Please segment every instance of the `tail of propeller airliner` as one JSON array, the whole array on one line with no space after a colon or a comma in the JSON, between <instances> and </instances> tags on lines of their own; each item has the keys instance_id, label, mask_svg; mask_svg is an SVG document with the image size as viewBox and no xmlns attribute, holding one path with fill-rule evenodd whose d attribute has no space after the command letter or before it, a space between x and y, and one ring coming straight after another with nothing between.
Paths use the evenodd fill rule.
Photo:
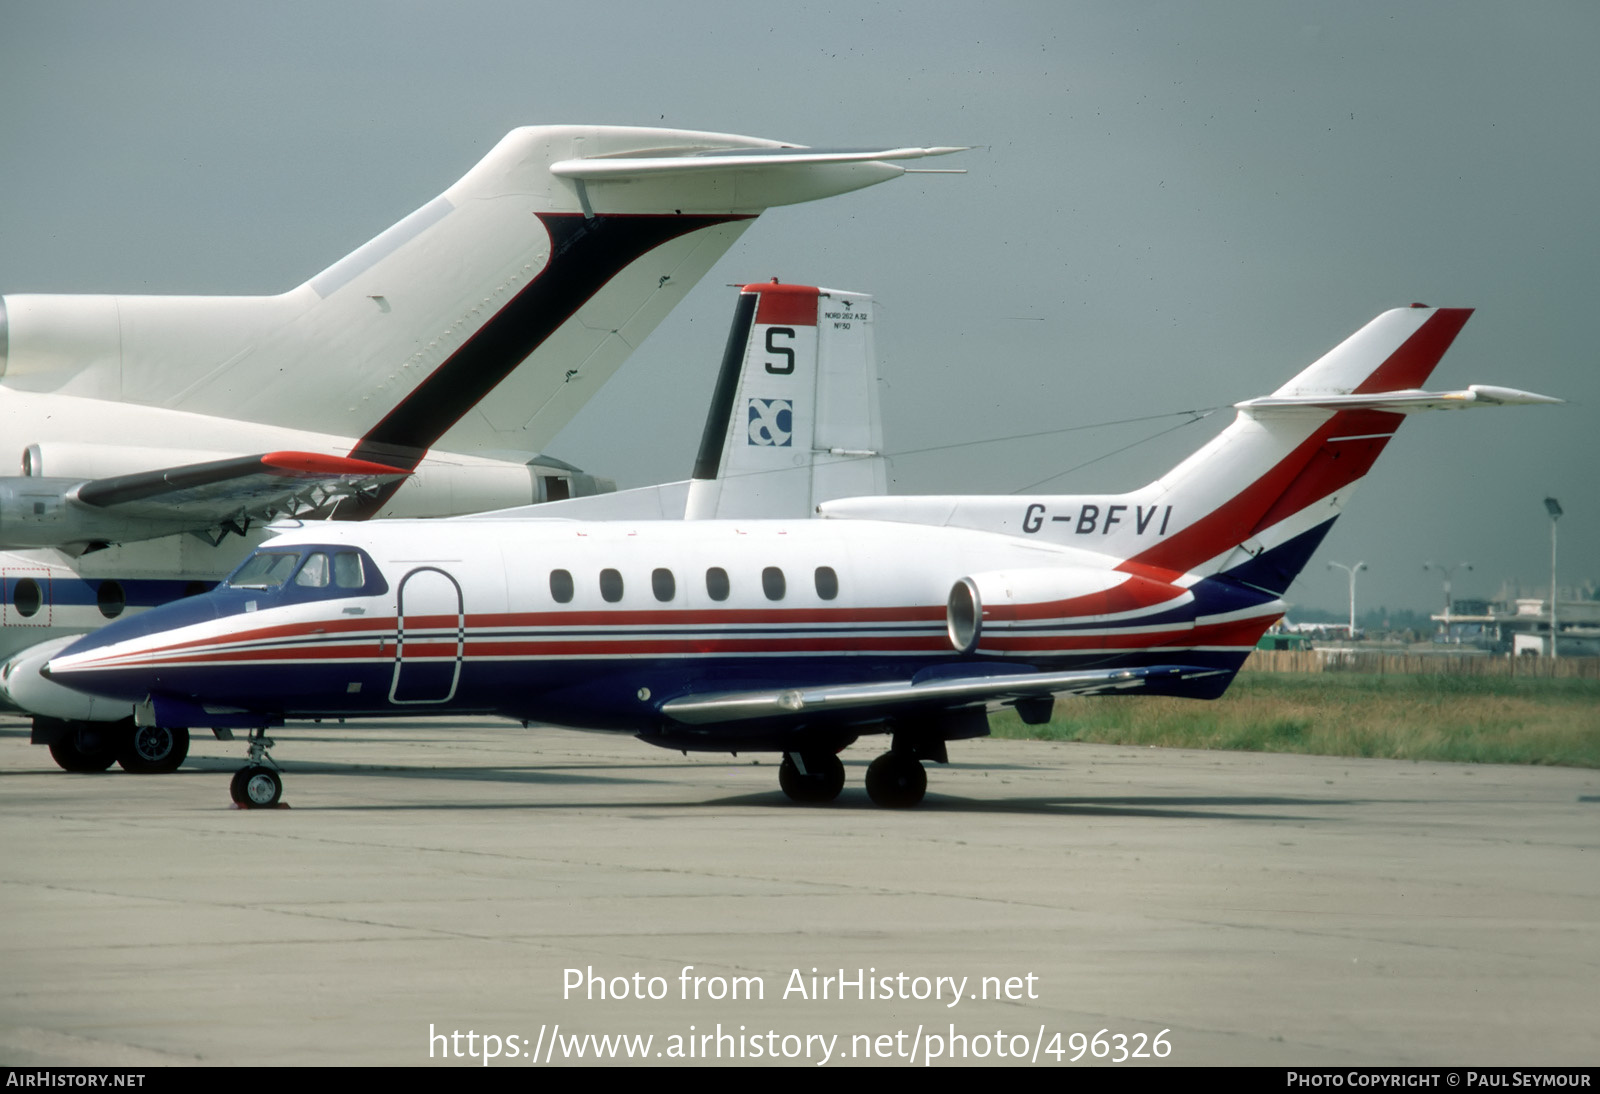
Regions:
<instances>
[{"instance_id":1,"label":"tail of propeller airliner","mask_svg":"<svg viewBox=\"0 0 1600 1094\"><path fill-rule=\"evenodd\" d=\"M1286 592L1408 412L1423 410L1561 401L1512 389L1475 385L1463 391L1424 392L1420 388L1470 316L1471 310L1413 306L1384 313L1267 397L1236 404L1237 418L1227 429L1164 476L1140 490L1118 495L854 499L823 505L824 515L909 521L996 531L1088 550L1115 559L1117 569L1180 585L1218 574L1276 597Z\"/></svg>"},{"instance_id":2,"label":"tail of propeller airliner","mask_svg":"<svg viewBox=\"0 0 1600 1094\"><path fill-rule=\"evenodd\" d=\"M807 519L826 499L884 494L887 481L877 389L878 372L873 340L875 305L870 295L773 282L744 285L741 289L691 479L480 514L476 519L514 519L531 516L592 520L689 519Z\"/></svg>"}]
</instances>

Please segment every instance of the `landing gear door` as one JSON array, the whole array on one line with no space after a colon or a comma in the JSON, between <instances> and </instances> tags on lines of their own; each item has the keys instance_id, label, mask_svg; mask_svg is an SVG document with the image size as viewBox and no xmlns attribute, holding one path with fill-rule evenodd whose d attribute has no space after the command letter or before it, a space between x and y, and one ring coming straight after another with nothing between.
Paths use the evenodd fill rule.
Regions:
<instances>
[{"instance_id":1,"label":"landing gear door","mask_svg":"<svg viewBox=\"0 0 1600 1094\"><path fill-rule=\"evenodd\" d=\"M454 578L443 570L432 566L413 569L399 583L394 673L389 696L391 704L404 705L441 704L453 698L459 682L464 646L464 608L461 588Z\"/></svg>"}]
</instances>

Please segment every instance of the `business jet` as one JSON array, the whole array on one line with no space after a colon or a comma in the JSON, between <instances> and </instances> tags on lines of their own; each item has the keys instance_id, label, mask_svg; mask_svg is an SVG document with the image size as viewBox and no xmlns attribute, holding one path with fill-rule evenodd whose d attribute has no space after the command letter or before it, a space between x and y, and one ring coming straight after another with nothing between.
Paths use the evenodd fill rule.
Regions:
<instances>
[{"instance_id":1,"label":"business jet","mask_svg":"<svg viewBox=\"0 0 1600 1094\"><path fill-rule=\"evenodd\" d=\"M482 714L634 734L650 744L685 750L781 752L780 788L797 802L832 801L846 778L837 753L864 734L888 734L890 746L865 772L868 797L886 807L915 805L926 791L925 761L948 762L948 742L987 735L989 706L1012 705L1027 724L1047 722L1056 696L1149 694L1209 699L1221 696L1261 635L1286 611L1283 596L1403 420L1412 411L1560 401L1500 386L1431 393L1420 388L1472 313L1417 305L1385 312L1270 395L1240 403L1231 426L1155 482L1127 494L976 497L858 497L821 502L820 519L635 521L529 519L310 525L265 543L214 591L105 628L56 654L44 668L50 680L136 707L140 725L250 731L249 761L232 779L232 799L244 806L274 805L283 791L265 732L291 718ZM753 285L742 290L733 341L762 349L762 365L734 411L757 439L783 436L790 347L810 346L849 319L818 289Z\"/></svg>"},{"instance_id":2,"label":"business jet","mask_svg":"<svg viewBox=\"0 0 1600 1094\"><path fill-rule=\"evenodd\" d=\"M262 541L266 523L280 517L446 516L605 493L614 484L538 453L764 209L850 192L906 173L901 163L957 150L925 147L830 151L735 135L645 128L548 126L515 129L455 185L362 247L286 293L259 297L20 295L0 296L0 430L15 442L21 474L0 479L0 661L38 660L49 642L210 586ZM133 734L114 707L82 718L78 698L39 686L33 737L70 770L97 769L113 754L136 770L168 770L182 759L171 736ZM528 452L510 460L475 453Z\"/></svg>"}]
</instances>

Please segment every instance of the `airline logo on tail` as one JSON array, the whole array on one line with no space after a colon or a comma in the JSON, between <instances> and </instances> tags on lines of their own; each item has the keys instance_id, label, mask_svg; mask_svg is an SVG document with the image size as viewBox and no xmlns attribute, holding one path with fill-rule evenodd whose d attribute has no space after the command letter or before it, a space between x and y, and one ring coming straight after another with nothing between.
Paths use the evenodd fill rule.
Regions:
<instances>
[{"instance_id":1,"label":"airline logo on tail","mask_svg":"<svg viewBox=\"0 0 1600 1094\"><path fill-rule=\"evenodd\" d=\"M789 447L791 443L793 423L793 402L786 399L753 399L749 400L748 427L748 444L759 446Z\"/></svg>"}]
</instances>

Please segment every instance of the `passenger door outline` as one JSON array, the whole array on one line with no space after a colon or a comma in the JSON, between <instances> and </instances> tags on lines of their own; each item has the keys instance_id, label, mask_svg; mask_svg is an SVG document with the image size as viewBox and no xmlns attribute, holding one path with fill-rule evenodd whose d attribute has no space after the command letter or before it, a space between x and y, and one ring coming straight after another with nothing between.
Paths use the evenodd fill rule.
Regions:
<instances>
[{"instance_id":1,"label":"passenger door outline","mask_svg":"<svg viewBox=\"0 0 1600 1094\"><path fill-rule=\"evenodd\" d=\"M394 669L389 696L392 705L421 705L447 703L454 697L459 682L464 652L465 627L464 598L460 584L447 571L435 566L422 566L409 571L400 581L397 596L396 636ZM421 582L410 590L416 610L412 614L418 617L448 615L452 600L456 617L454 654L447 674L441 658L436 656L420 657L414 652L409 662L406 657L407 632L406 623L407 589L419 577ZM421 644L433 645L446 640L435 628L418 627L412 640L413 652Z\"/></svg>"}]
</instances>

